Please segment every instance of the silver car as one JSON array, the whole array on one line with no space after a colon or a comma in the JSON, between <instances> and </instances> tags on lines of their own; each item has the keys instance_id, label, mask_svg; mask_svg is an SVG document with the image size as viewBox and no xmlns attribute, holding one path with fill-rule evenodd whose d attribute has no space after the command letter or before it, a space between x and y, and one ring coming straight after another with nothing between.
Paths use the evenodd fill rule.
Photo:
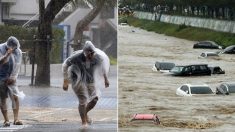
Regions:
<instances>
[{"instance_id":1,"label":"silver car","mask_svg":"<svg viewBox=\"0 0 235 132\"><path fill-rule=\"evenodd\" d=\"M205 84L201 85L197 85L187 84L183 84L183 85L179 87L176 91L176 94L180 96L190 96L195 95L210 94L214 94L212 90L209 86Z\"/></svg>"},{"instance_id":2,"label":"silver car","mask_svg":"<svg viewBox=\"0 0 235 132\"><path fill-rule=\"evenodd\" d=\"M223 83L219 85L216 89L216 94L230 95L228 94L232 93L235 93L235 82L229 82L231 83L227 82L225 83Z\"/></svg>"}]
</instances>

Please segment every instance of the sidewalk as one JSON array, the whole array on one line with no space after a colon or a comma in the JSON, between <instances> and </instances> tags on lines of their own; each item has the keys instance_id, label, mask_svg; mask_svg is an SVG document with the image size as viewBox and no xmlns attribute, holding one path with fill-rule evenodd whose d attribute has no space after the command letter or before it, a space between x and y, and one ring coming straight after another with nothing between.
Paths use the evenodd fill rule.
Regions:
<instances>
[{"instance_id":1,"label":"sidewalk","mask_svg":"<svg viewBox=\"0 0 235 132\"><path fill-rule=\"evenodd\" d=\"M96 131L117 131L117 70L116 66L111 66L109 78L110 82L110 87L108 88L101 89L102 95L98 102L96 106L89 114L93 120L93 124L88 128L84 130L80 128L81 126L81 122L79 114L77 109L78 103L77 99L70 86L68 91L63 91L62 87L62 82L63 80L61 70L61 65L51 65L51 87L46 88L44 87L33 87L29 86L30 82L30 78L26 73L26 76L19 76L18 80L19 90L23 90L26 96L22 102L21 100L20 113L20 118L24 124L23 126L19 126L11 125L11 127L5 128L2 127L3 118L0 114L0 131L38 131L80 131L89 132ZM8 113L12 123L13 121L13 114L10 109ZM9 103L8 107L10 108L11 104ZM28 68L27 71L31 71Z\"/></svg>"}]
</instances>

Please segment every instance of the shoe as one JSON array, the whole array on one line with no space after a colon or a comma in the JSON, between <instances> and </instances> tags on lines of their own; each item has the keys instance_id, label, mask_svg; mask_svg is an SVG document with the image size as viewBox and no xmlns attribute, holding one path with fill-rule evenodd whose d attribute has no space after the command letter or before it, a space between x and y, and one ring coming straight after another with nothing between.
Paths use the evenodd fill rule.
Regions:
<instances>
[{"instance_id":1,"label":"shoe","mask_svg":"<svg viewBox=\"0 0 235 132\"><path fill-rule=\"evenodd\" d=\"M16 125L23 125L22 121L18 120L15 120L13 124Z\"/></svg>"},{"instance_id":2,"label":"shoe","mask_svg":"<svg viewBox=\"0 0 235 132\"><path fill-rule=\"evenodd\" d=\"M9 121L5 121L3 124L3 127L9 127L10 126L10 122Z\"/></svg>"}]
</instances>

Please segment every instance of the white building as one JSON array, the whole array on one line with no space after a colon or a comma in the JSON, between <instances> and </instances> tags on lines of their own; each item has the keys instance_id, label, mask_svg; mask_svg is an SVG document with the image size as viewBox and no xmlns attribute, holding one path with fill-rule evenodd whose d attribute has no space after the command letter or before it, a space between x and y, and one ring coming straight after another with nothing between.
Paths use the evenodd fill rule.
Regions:
<instances>
[{"instance_id":1,"label":"white building","mask_svg":"<svg viewBox=\"0 0 235 132\"><path fill-rule=\"evenodd\" d=\"M2 5L1 0L0 1L0 26L2 23Z\"/></svg>"},{"instance_id":2,"label":"white building","mask_svg":"<svg viewBox=\"0 0 235 132\"><path fill-rule=\"evenodd\" d=\"M1 17L1 21L5 23L17 25L21 25L23 24L34 17L34 16L38 14L39 10L38 0L0 0ZM47 3L51 0L45 0L45 5L47 5ZM36 20L38 20L38 17L33 18Z\"/></svg>"}]
</instances>

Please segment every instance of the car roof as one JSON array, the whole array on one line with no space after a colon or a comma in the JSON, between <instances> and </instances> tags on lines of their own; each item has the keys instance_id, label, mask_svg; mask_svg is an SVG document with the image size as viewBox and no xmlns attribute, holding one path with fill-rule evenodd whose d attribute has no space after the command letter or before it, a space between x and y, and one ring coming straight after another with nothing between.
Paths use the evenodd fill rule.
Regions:
<instances>
[{"instance_id":1,"label":"car roof","mask_svg":"<svg viewBox=\"0 0 235 132\"><path fill-rule=\"evenodd\" d=\"M186 85L190 87L210 87L206 84L184 84L181 86Z\"/></svg>"},{"instance_id":2,"label":"car roof","mask_svg":"<svg viewBox=\"0 0 235 132\"><path fill-rule=\"evenodd\" d=\"M219 66L207 66L210 68L222 68Z\"/></svg>"},{"instance_id":3,"label":"car roof","mask_svg":"<svg viewBox=\"0 0 235 132\"><path fill-rule=\"evenodd\" d=\"M191 64L187 65L178 65L174 67L179 67L192 66L205 65L209 65L207 64Z\"/></svg>"},{"instance_id":4,"label":"car roof","mask_svg":"<svg viewBox=\"0 0 235 132\"><path fill-rule=\"evenodd\" d=\"M201 53L210 54L218 54L215 52L205 51L207 52L203 52Z\"/></svg>"},{"instance_id":5,"label":"car roof","mask_svg":"<svg viewBox=\"0 0 235 132\"><path fill-rule=\"evenodd\" d=\"M226 83L221 83L221 85L222 85L235 86L235 82L224 82Z\"/></svg>"},{"instance_id":6,"label":"car roof","mask_svg":"<svg viewBox=\"0 0 235 132\"><path fill-rule=\"evenodd\" d=\"M235 47L235 45L230 45L232 46L229 46L224 49L225 51L230 50Z\"/></svg>"},{"instance_id":7,"label":"car roof","mask_svg":"<svg viewBox=\"0 0 235 132\"><path fill-rule=\"evenodd\" d=\"M217 43L213 41L207 40L203 41L199 41L199 43L208 42L212 43L217 45Z\"/></svg>"}]
</instances>

